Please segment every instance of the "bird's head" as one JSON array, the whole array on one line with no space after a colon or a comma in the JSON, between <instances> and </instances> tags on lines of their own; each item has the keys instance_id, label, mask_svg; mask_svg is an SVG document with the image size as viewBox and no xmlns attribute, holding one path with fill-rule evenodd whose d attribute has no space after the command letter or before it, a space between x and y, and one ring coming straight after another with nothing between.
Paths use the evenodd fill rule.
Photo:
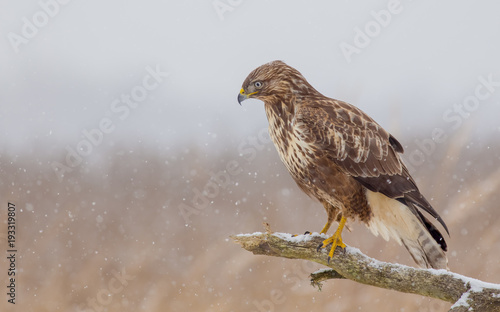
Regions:
<instances>
[{"instance_id":1,"label":"bird's head","mask_svg":"<svg viewBox=\"0 0 500 312\"><path fill-rule=\"evenodd\" d=\"M244 81L238 97L238 101L241 106L241 102L249 98L254 98L271 103L273 99L284 98L303 92L317 92L305 79L300 72L281 61L273 61L257 68L250 73Z\"/></svg>"}]
</instances>

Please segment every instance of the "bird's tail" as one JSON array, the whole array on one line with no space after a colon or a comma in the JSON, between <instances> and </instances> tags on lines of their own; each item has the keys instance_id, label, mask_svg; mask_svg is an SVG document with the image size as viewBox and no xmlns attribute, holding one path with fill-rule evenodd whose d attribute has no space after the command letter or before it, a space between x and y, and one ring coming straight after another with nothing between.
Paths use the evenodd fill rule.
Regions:
<instances>
[{"instance_id":1,"label":"bird's tail","mask_svg":"<svg viewBox=\"0 0 500 312\"><path fill-rule=\"evenodd\" d=\"M376 236L380 235L386 240L392 237L399 243L404 245L411 255L414 260L420 267L440 269L447 269L447 258L445 254L446 246L439 231L412 205L409 207L398 201L385 196L385 195L367 190L366 196L373 213L368 225L370 229Z\"/></svg>"}]
</instances>

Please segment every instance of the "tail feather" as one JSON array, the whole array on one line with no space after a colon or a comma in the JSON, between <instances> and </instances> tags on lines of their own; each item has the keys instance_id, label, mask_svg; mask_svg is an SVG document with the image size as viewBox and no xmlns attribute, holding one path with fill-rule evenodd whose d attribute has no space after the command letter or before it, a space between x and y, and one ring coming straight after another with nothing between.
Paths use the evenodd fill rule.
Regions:
<instances>
[{"instance_id":1,"label":"tail feather","mask_svg":"<svg viewBox=\"0 0 500 312\"><path fill-rule=\"evenodd\" d=\"M447 245L442 235L437 228L424 217L420 211L414 207L413 207L418 214L419 218L423 223L428 232L430 233L433 238L440 246L442 250L446 252L447 250Z\"/></svg>"},{"instance_id":2,"label":"tail feather","mask_svg":"<svg viewBox=\"0 0 500 312\"><path fill-rule=\"evenodd\" d=\"M406 248L416 263L421 267L428 268L443 269L447 269L447 260L446 256L444 252L431 236L425 230L421 230L417 239L411 238L401 238L401 242Z\"/></svg>"},{"instance_id":3,"label":"tail feather","mask_svg":"<svg viewBox=\"0 0 500 312\"><path fill-rule=\"evenodd\" d=\"M386 240L392 237L399 243L404 245L414 260L419 266L427 268L443 269L447 269L447 259L445 254L446 244L440 233L422 214L411 205L407 206L400 202L385 195L367 190L366 196L373 213L372 217L368 223L368 226L375 235L380 235ZM418 212L413 214L412 210Z\"/></svg>"}]
</instances>

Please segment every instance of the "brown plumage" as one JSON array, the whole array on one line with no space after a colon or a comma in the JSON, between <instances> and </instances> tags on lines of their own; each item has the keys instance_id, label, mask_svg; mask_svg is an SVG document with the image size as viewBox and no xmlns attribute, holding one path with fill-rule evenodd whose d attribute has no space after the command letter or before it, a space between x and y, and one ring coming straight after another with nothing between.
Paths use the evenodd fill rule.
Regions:
<instances>
[{"instance_id":1,"label":"brown plumage","mask_svg":"<svg viewBox=\"0 0 500 312\"><path fill-rule=\"evenodd\" d=\"M421 194L399 155L403 150L401 144L363 111L347 103L326 97L313 88L298 71L280 61L275 61L259 67L250 73L244 82L238 98L239 103L248 98L263 100L269 124L270 135L282 160L297 184L307 195L318 199L323 205L329 218L321 233L325 233L333 221L340 221L339 229L322 247L333 242L330 257L337 246L344 247L340 235L346 219L358 219L366 224L376 236L380 234L386 241L390 236L406 247L417 264L423 267L447 268L446 244L440 232L422 213L427 213L441 223L448 233L447 227L439 215Z\"/></svg>"}]
</instances>

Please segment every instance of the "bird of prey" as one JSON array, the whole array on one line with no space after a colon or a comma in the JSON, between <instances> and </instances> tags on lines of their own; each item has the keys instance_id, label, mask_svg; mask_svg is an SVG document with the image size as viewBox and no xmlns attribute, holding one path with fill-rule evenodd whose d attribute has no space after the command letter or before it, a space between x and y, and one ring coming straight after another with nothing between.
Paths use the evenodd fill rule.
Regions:
<instances>
[{"instance_id":1,"label":"bird of prey","mask_svg":"<svg viewBox=\"0 0 500 312\"><path fill-rule=\"evenodd\" d=\"M253 70L245 80L238 96L239 103L249 98L259 99L264 102L271 137L282 161L299 187L307 194L321 202L327 213L327 221L320 233L326 233L334 220L340 222L336 232L319 246L318 250L332 244L329 254L330 260L337 246L345 248L341 234L347 220L358 219L366 224L375 235L380 235L386 240L392 238L405 246L416 263L423 268L447 269L447 259L445 253L447 246L442 234L427 218L424 213L438 221L449 234L446 224L421 193L400 157L403 147L396 139L359 108L342 101L326 97L310 85L300 72L281 61L272 61Z\"/></svg>"}]
</instances>

